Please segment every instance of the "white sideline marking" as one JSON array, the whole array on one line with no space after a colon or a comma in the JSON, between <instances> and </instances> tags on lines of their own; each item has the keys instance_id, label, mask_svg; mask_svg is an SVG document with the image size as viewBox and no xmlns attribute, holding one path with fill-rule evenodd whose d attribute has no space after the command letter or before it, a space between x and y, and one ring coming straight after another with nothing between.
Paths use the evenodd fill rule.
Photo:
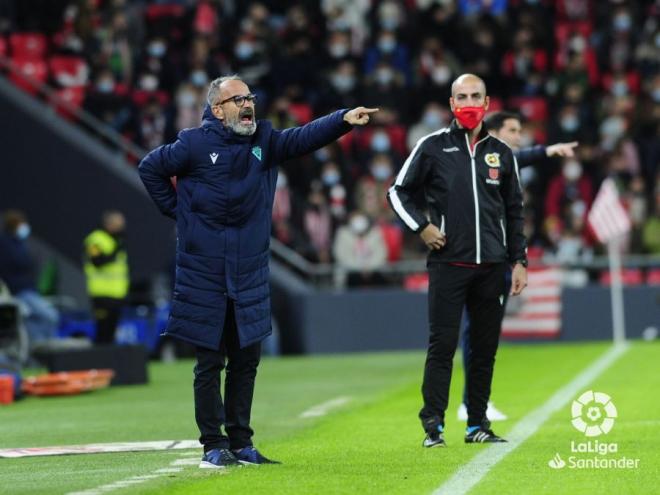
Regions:
<instances>
[{"instance_id":1,"label":"white sideline marking","mask_svg":"<svg viewBox=\"0 0 660 495\"><path fill-rule=\"evenodd\" d=\"M201 449L202 445L196 440L185 440L181 441L171 440L166 440L162 441L132 442L125 442L96 444L42 447L22 448L0 449L0 458L14 458L38 456L63 455L120 452L151 451L166 450L191 449Z\"/></svg>"},{"instance_id":2,"label":"white sideline marking","mask_svg":"<svg viewBox=\"0 0 660 495\"><path fill-rule=\"evenodd\" d=\"M467 463L460 467L454 475L433 492L433 495L464 495L469 491L500 461L536 432L541 425L556 411L565 405L619 358L629 347L627 343L614 345L605 353L577 376L570 382L561 388L541 406L526 416L515 425L508 435L508 443L494 444L484 449Z\"/></svg>"},{"instance_id":3,"label":"white sideline marking","mask_svg":"<svg viewBox=\"0 0 660 495\"><path fill-rule=\"evenodd\" d=\"M181 458L183 459L178 459L170 463L170 466L180 466L195 465L199 464L200 460L197 458Z\"/></svg>"},{"instance_id":4,"label":"white sideline marking","mask_svg":"<svg viewBox=\"0 0 660 495\"><path fill-rule=\"evenodd\" d=\"M342 406L349 402L351 398L346 396L342 396L330 400L312 407L303 412L298 416L301 418L308 418L324 416L331 410Z\"/></svg>"},{"instance_id":5,"label":"white sideline marking","mask_svg":"<svg viewBox=\"0 0 660 495\"><path fill-rule=\"evenodd\" d=\"M154 479L159 478L167 474L182 472L183 468L178 466L182 466L197 465L200 460L191 458L189 453L184 453L185 457L180 458L175 460L170 463L170 467L162 468L155 470L150 474L132 476L124 480L120 480L83 491L73 492L68 493L67 495L100 495L112 491L130 486L139 484Z\"/></svg>"}]
</instances>

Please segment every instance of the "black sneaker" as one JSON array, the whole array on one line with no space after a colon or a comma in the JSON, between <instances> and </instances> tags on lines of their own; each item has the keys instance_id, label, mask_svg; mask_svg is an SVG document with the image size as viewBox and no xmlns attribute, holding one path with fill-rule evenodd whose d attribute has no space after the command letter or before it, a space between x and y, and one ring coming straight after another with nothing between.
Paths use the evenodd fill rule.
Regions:
<instances>
[{"instance_id":1,"label":"black sneaker","mask_svg":"<svg viewBox=\"0 0 660 495\"><path fill-rule=\"evenodd\" d=\"M465 443L501 443L508 441L496 435L490 428L490 422L487 421L478 428L469 433L466 434L465 439Z\"/></svg>"},{"instance_id":2,"label":"black sneaker","mask_svg":"<svg viewBox=\"0 0 660 495\"><path fill-rule=\"evenodd\" d=\"M423 442L423 447L427 448L440 447L445 447L446 445L443 435L443 433L437 431L433 432L427 433L427 435Z\"/></svg>"},{"instance_id":3,"label":"black sneaker","mask_svg":"<svg viewBox=\"0 0 660 495\"><path fill-rule=\"evenodd\" d=\"M206 469L220 469L233 466L240 466L239 460L236 457L230 450L225 448L226 449L212 449L205 453L199 465L199 468Z\"/></svg>"},{"instance_id":4,"label":"black sneaker","mask_svg":"<svg viewBox=\"0 0 660 495\"><path fill-rule=\"evenodd\" d=\"M241 464L248 465L273 464L282 464L278 461L272 460L267 458L260 453L257 449L252 446L243 448L234 451L234 455Z\"/></svg>"}]
</instances>

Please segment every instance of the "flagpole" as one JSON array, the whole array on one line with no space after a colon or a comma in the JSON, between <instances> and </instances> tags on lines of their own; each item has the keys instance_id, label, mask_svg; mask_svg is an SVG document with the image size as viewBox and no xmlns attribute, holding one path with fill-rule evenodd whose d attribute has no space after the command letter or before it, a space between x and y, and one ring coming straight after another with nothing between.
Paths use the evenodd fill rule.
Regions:
<instances>
[{"instance_id":1,"label":"flagpole","mask_svg":"<svg viewBox=\"0 0 660 495\"><path fill-rule=\"evenodd\" d=\"M611 278L611 302L612 310L613 338L614 344L623 344L625 341L625 320L624 309L623 288L621 274L621 259L620 246L621 236L616 236L608 241L608 255Z\"/></svg>"}]
</instances>

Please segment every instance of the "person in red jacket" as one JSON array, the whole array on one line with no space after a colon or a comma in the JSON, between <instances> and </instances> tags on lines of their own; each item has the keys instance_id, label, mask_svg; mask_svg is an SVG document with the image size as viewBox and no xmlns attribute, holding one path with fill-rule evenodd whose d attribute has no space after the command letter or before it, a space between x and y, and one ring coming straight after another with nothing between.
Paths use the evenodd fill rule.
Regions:
<instances>
[{"instance_id":1,"label":"person in red jacket","mask_svg":"<svg viewBox=\"0 0 660 495\"><path fill-rule=\"evenodd\" d=\"M577 202L583 202L585 214L589 209L593 196L593 187L591 179L584 174L582 164L575 158L568 158L563 162L561 173L552 178L549 184L545 202L545 222L551 238L556 237L557 233L561 231L566 218L565 207Z\"/></svg>"}]
</instances>

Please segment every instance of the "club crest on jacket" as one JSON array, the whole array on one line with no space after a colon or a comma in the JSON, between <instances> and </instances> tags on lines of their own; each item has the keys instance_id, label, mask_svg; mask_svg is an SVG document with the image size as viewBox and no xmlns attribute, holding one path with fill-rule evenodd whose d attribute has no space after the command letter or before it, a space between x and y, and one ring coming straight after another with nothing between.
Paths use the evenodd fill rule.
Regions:
<instances>
[{"instance_id":1,"label":"club crest on jacket","mask_svg":"<svg viewBox=\"0 0 660 495\"><path fill-rule=\"evenodd\" d=\"M486 164L490 167L500 167L500 157L499 153L489 153L485 155L485 160Z\"/></svg>"}]
</instances>

